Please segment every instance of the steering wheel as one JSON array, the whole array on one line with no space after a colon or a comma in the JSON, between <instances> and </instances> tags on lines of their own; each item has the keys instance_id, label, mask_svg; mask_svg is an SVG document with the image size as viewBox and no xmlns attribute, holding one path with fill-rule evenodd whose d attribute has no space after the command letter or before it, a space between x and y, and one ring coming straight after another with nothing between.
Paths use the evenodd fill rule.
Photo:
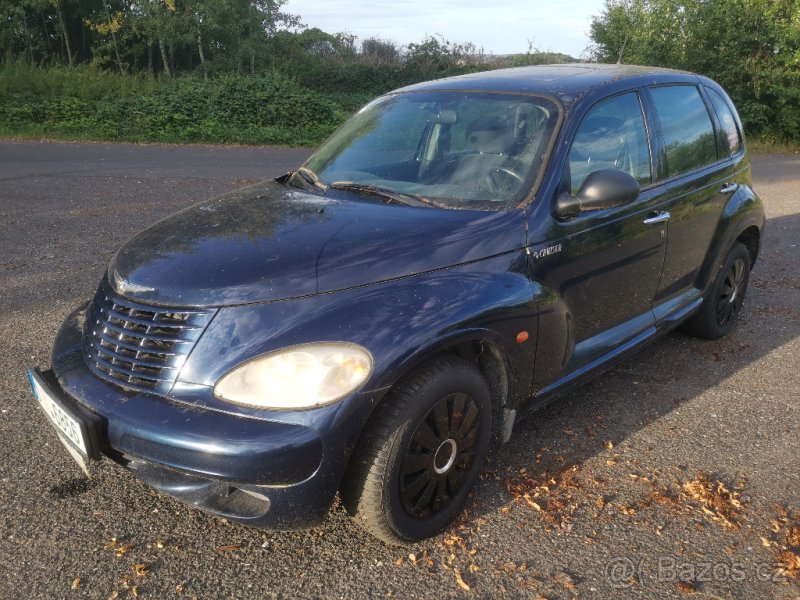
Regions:
<instances>
[{"instance_id":1,"label":"steering wheel","mask_svg":"<svg viewBox=\"0 0 800 600\"><path fill-rule=\"evenodd\" d=\"M483 179L483 186L487 191L493 195L499 195L503 193L507 193L515 188L515 186L521 186L524 182L524 178L511 168L503 167L497 167L490 171Z\"/></svg>"}]
</instances>

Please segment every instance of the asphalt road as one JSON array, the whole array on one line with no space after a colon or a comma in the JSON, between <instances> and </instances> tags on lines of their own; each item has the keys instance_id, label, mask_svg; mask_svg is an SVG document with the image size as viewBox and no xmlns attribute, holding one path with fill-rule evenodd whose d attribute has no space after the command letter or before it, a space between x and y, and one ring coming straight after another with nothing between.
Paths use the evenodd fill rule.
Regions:
<instances>
[{"instance_id":1,"label":"asphalt road","mask_svg":"<svg viewBox=\"0 0 800 600\"><path fill-rule=\"evenodd\" d=\"M138 595L143 598L382 597L504 596L537 598L612 597L800 598L800 585L777 565L781 551L791 542L791 526L800 527L800 156L754 156L755 185L768 207L767 236L738 328L725 340L706 343L675 332L579 391L569 394L517 427L512 439L489 464L460 524L441 536L412 548L388 548L359 531L338 506L318 530L273 533L244 527L193 510L151 490L108 460L88 481L60 445L34 401L22 369L27 362L46 366L54 333L67 311L92 293L112 253L130 235L195 200L289 170L307 154L305 150L13 142L0 144L0 536L0 598L123 598Z\"/></svg>"}]
</instances>

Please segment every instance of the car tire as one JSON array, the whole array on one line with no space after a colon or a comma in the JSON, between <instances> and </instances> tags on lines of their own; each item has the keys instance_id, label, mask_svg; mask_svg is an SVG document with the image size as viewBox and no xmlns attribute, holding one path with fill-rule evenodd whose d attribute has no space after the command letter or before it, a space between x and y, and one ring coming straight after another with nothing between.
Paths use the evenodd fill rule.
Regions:
<instances>
[{"instance_id":1,"label":"car tire","mask_svg":"<svg viewBox=\"0 0 800 600\"><path fill-rule=\"evenodd\" d=\"M397 384L374 412L357 443L341 489L342 501L349 514L370 533L389 544L402 544L430 537L443 529L460 513L470 490L478 477L489 448L492 429L492 405L486 381L474 365L454 355L436 359L417 370Z\"/></svg>"},{"instance_id":2,"label":"car tire","mask_svg":"<svg viewBox=\"0 0 800 600\"><path fill-rule=\"evenodd\" d=\"M751 257L746 247L737 241L731 248L721 266L698 313L687 322L686 328L688 332L698 337L706 339L717 339L728 334L733 327L742 306L749 281L751 262Z\"/></svg>"}]
</instances>

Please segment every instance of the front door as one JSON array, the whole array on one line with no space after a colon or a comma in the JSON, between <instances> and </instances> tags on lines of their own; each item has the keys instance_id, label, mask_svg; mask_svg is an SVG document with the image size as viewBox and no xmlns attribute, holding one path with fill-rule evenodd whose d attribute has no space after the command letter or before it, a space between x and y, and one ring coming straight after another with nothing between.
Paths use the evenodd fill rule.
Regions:
<instances>
[{"instance_id":1,"label":"front door","mask_svg":"<svg viewBox=\"0 0 800 600\"><path fill-rule=\"evenodd\" d=\"M556 346L537 350L534 393L580 372L611 351L652 332L654 318L651 308L658 285L664 258L667 223L658 219L658 204L663 200L664 186L653 185L651 153L641 102L635 90L598 102L583 118L573 139L564 178L564 186L574 195L590 172L606 169L618 169L626 171L639 181L643 188L638 198L631 203L614 209L586 212L569 221L552 220L545 247L531 246L532 276L557 292L552 305L540 314L540 338L546 340L549 332L566 332L550 338Z\"/></svg>"}]
</instances>

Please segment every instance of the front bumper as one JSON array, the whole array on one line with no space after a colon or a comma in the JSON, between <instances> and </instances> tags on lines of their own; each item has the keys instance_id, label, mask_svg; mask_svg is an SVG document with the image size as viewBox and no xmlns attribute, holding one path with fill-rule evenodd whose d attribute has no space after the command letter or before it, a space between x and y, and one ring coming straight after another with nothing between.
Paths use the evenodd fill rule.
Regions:
<instances>
[{"instance_id":1,"label":"front bumper","mask_svg":"<svg viewBox=\"0 0 800 600\"><path fill-rule=\"evenodd\" d=\"M314 524L324 517L332 502L345 466L344 452L326 452L322 436L315 428L226 412L145 393L127 393L94 376L84 362L80 344L84 308L80 307L66 319L56 338L52 360L57 393L66 405L95 416L94 420L101 453L124 466L153 487L194 506L232 519L270 528L290 528ZM334 435L329 441L336 447Z\"/></svg>"}]
</instances>

